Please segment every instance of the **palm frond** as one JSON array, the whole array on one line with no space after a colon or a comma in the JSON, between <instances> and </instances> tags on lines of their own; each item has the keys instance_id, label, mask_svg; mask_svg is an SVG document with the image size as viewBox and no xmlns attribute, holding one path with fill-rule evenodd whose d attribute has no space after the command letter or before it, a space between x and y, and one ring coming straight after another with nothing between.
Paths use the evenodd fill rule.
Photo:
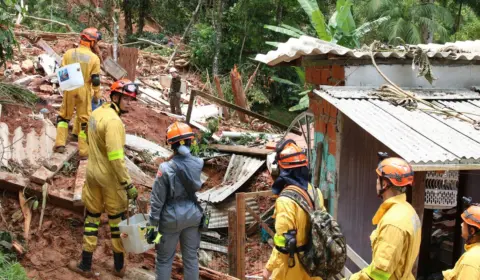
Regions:
<instances>
[{"instance_id":1,"label":"palm frond","mask_svg":"<svg viewBox=\"0 0 480 280\"><path fill-rule=\"evenodd\" d=\"M311 17L311 21L313 26L316 31L318 38L327 41L331 41L332 37L329 31L325 22L325 18L322 12L318 9L313 12Z\"/></svg>"},{"instance_id":2,"label":"palm frond","mask_svg":"<svg viewBox=\"0 0 480 280\"><path fill-rule=\"evenodd\" d=\"M381 25L389 20L391 18L388 16L384 16L386 17L382 17L370 22L367 22L365 23L355 30L354 35L355 36L360 37L358 38L362 37L368 33L373 29Z\"/></svg>"},{"instance_id":3,"label":"palm frond","mask_svg":"<svg viewBox=\"0 0 480 280\"><path fill-rule=\"evenodd\" d=\"M344 33L349 34L353 33L356 28L355 22L351 11L351 6L354 4L349 0L339 0L337 1L336 10L336 24L337 28L341 29Z\"/></svg>"},{"instance_id":4,"label":"palm frond","mask_svg":"<svg viewBox=\"0 0 480 280\"><path fill-rule=\"evenodd\" d=\"M388 3L388 1L382 0L370 0L368 4L368 8L367 13L368 17L371 18L378 15L379 10L386 6Z\"/></svg>"},{"instance_id":5,"label":"palm frond","mask_svg":"<svg viewBox=\"0 0 480 280\"><path fill-rule=\"evenodd\" d=\"M413 23L409 22L405 24L405 35L403 39L408 44L418 44L422 43L422 34L421 34L419 26Z\"/></svg>"},{"instance_id":6,"label":"palm frond","mask_svg":"<svg viewBox=\"0 0 480 280\"><path fill-rule=\"evenodd\" d=\"M289 111L298 111L307 109L309 106L309 98L307 94L300 99L298 104L289 108Z\"/></svg>"},{"instance_id":7,"label":"palm frond","mask_svg":"<svg viewBox=\"0 0 480 280\"><path fill-rule=\"evenodd\" d=\"M320 10L318 4L316 0L297 0L305 12L309 17L312 17L313 12L316 10Z\"/></svg>"},{"instance_id":8,"label":"palm frond","mask_svg":"<svg viewBox=\"0 0 480 280\"><path fill-rule=\"evenodd\" d=\"M299 38L299 37L303 35L288 29L277 26L269 25L264 25L264 28L267 29L271 30L275 32L290 36L291 37Z\"/></svg>"},{"instance_id":9,"label":"palm frond","mask_svg":"<svg viewBox=\"0 0 480 280\"><path fill-rule=\"evenodd\" d=\"M294 66L293 67L299 79L301 84L304 85L306 81L306 75L305 71L302 67Z\"/></svg>"},{"instance_id":10,"label":"palm frond","mask_svg":"<svg viewBox=\"0 0 480 280\"><path fill-rule=\"evenodd\" d=\"M290 30L299 34L307 35L304 33L306 32L304 32L301 30L286 24L282 24L279 26Z\"/></svg>"},{"instance_id":11,"label":"palm frond","mask_svg":"<svg viewBox=\"0 0 480 280\"><path fill-rule=\"evenodd\" d=\"M404 35L404 29L403 31L404 26L406 23L404 19L402 18L398 18L390 23L386 30L389 31L389 35L388 36L389 42L392 42L395 38L399 37L405 40L406 42Z\"/></svg>"},{"instance_id":12,"label":"palm frond","mask_svg":"<svg viewBox=\"0 0 480 280\"><path fill-rule=\"evenodd\" d=\"M267 41L266 40L265 44L275 47L278 47L280 43L279 42Z\"/></svg>"},{"instance_id":13,"label":"palm frond","mask_svg":"<svg viewBox=\"0 0 480 280\"><path fill-rule=\"evenodd\" d=\"M289 80L284 79L276 76L272 76L271 79L276 82L287 85L293 86L297 88L301 88L301 86L293 82L292 82Z\"/></svg>"}]
</instances>

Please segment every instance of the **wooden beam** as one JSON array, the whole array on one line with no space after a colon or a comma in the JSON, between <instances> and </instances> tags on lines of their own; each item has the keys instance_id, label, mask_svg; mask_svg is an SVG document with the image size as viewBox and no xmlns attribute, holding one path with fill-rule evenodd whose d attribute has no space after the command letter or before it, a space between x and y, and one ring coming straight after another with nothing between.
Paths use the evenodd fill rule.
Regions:
<instances>
[{"instance_id":1,"label":"wooden beam","mask_svg":"<svg viewBox=\"0 0 480 280\"><path fill-rule=\"evenodd\" d=\"M249 155L266 157L269 154L273 152L272 150L243 146L237 145L239 146L223 145L216 144L208 146L221 152L227 152L237 154L245 154Z\"/></svg>"},{"instance_id":2,"label":"wooden beam","mask_svg":"<svg viewBox=\"0 0 480 280\"><path fill-rule=\"evenodd\" d=\"M187 110L186 121L189 125L191 121L191 116L192 112L195 102L195 98L196 96L195 91L192 91L190 95L189 105Z\"/></svg>"},{"instance_id":3,"label":"wooden beam","mask_svg":"<svg viewBox=\"0 0 480 280\"><path fill-rule=\"evenodd\" d=\"M261 115L253 112L249 110L228 102L206 93L196 90L192 90L191 97L190 101L194 98L192 95L197 95L210 101L230 108L250 116L278 127L284 130L288 130L288 126L286 125ZM297 129L292 129L291 133L294 133L298 135L302 135L301 131ZM187 123L189 123L191 115L189 116L187 111ZM190 102L189 109L191 111L190 107L194 104Z\"/></svg>"},{"instance_id":4,"label":"wooden beam","mask_svg":"<svg viewBox=\"0 0 480 280\"><path fill-rule=\"evenodd\" d=\"M250 198L263 197L273 196L273 192L270 190L266 190L268 191L251 192L245 193L245 195L244 195L246 199Z\"/></svg>"},{"instance_id":5,"label":"wooden beam","mask_svg":"<svg viewBox=\"0 0 480 280\"><path fill-rule=\"evenodd\" d=\"M357 266L361 269L362 269L368 266L369 264L364 260L348 245L347 246L347 255L350 260Z\"/></svg>"},{"instance_id":6,"label":"wooden beam","mask_svg":"<svg viewBox=\"0 0 480 280\"><path fill-rule=\"evenodd\" d=\"M236 251L237 234L236 235L237 227L237 223L236 225L237 217L236 211L237 210L233 209L228 211L228 257L229 271L229 275L233 276L237 276L236 270L237 266L236 261L237 249Z\"/></svg>"},{"instance_id":7,"label":"wooden beam","mask_svg":"<svg viewBox=\"0 0 480 280\"><path fill-rule=\"evenodd\" d=\"M88 160L81 160L79 164L76 175L73 198L73 204L76 206L81 206L83 205L82 198L82 192L84 184L85 184L87 167Z\"/></svg>"},{"instance_id":8,"label":"wooden beam","mask_svg":"<svg viewBox=\"0 0 480 280\"><path fill-rule=\"evenodd\" d=\"M75 155L78 150L77 146L70 144L65 146L65 153L55 153L46 161L45 166L40 167L35 173L30 176L30 180L41 185L45 183L61 170L65 162L67 162Z\"/></svg>"},{"instance_id":9,"label":"wooden beam","mask_svg":"<svg viewBox=\"0 0 480 280\"><path fill-rule=\"evenodd\" d=\"M22 192L25 190L26 193L30 195L34 195L41 199L42 196L42 187L34 184L29 186L28 180L23 177L23 175L5 172L0 172L0 189L15 193ZM48 203L83 214L84 210L84 207L75 207L71 198L61 192L57 191L52 188L48 188Z\"/></svg>"},{"instance_id":10,"label":"wooden beam","mask_svg":"<svg viewBox=\"0 0 480 280\"><path fill-rule=\"evenodd\" d=\"M244 280L246 275L245 262L245 236L246 212L245 205L246 207L245 193L236 193L236 207L237 211L236 232L237 236L236 249L237 254L236 255L236 261L237 266L236 271L237 272L236 277L242 280Z\"/></svg>"},{"instance_id":11,"label":"wooden beam","mask_svg":"<svg viewBox=\"0 0 480 280\"><path fill-rule=\"evenodd\" d=\"M268 225L265 224L257 213L251 209L248 205L245 205L246 209L251 216L255 219L266 232L273 238L275 234Z\"/></svg>"},{"instance_id":12,"label":"wooden beam","mask_svg":"<svg viewBox=\"0 0 480 280\"><path fill-rule=\"evenodd\" d=\"M414 186L412 189L412 205L416 212L419 217L421 224L423 224L423 220L425 203L425 196L426 172L414 172ZM419 260L418 257L413 267L412 272L415 278L417 278L418 262Z\"/></svg>"},{"instance_id":13,"label":"wooden beam","mask_svg":"<svg viewBox=\"0 0 480 280\"><path fill-rule=\"evenodd\" d=\"M218 98L225 100L225 97L221 87L220 81L218 76L214 76L214 80L218 96L220 97ZM222 107L223 117L226 120L230 119L228 109L227 107Z\"/></svg>"}]
</instances>

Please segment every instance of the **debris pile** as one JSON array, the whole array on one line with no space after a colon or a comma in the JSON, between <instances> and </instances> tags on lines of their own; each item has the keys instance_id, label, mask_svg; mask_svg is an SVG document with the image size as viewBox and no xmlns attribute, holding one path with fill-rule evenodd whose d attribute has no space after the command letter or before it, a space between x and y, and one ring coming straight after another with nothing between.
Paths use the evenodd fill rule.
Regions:
<instances>
[{"instance_id":1,"label":"debris pile","mask_svg":"<svg viewBox=\"0 0 480 280\"><path fill-rule=\"evenodd\" d=\"M42 279L82 279L65 268L68 261L80 257L83 231L83 208L81 195L86 173L86 161L79 161L77 143L69 143L64 154L52 153L56 136L55 117L63 99L55 72L64 51L76 46L76 34L64 34L15 30L16 35L21 36L20 47L13 62L0 69L0 189L10 195L0 197L1 227L11 233L10 248L16 252L31 278ZM133 75L140 88L139 102L132 103L129 114L122 117L127 133L125 149L127 168L142 197L147 200L160 163L169 159L173 153L165 143L167 126L176 120L189 121L199 135L199 143L192 148L192 152L206 161L202 179L204 185L198 197L211 212L210 231L203 233L200 252L202 268L201 275L203 279L228 279L229 211L235 209L235 195L240 192L258 192L271 189L272 179L266 167L267 156L274 151L275 143L284 137L296 136L298 129L285 133L288 127L248 110L245 105L238 106L204 93L200 94L198 89L205 87L198 76L186 72L182 81L182 111L187 117L171 114L169 110L168 94L171 78L164 74L167 60L156 54L137 51L138 57L134 59L134 74L122 68L121 63L104 64L101 83L105 98L118 70L126 75ZM271 218L273 201L270 197L247 198L246 228L250 238L246 245L246 261L253 264L246 273L259 275L258 268L266 262L271 247L267 242L259 243L263 222L273 229ZM103 278L111 275L107 268L112 256L107 216L102 216L98 247L94 255L94 270ZM127 261L129 268L154 269L154 251L139 255L130 254ZM182 262L175 259L173 279L182 279ZM110 44L102 43L103 59L107 61L112 48ZM175 60L175 66L188 66L187 61ZM227 111L237 112L236 116L222 117ZM238 121L240 115L245 122ZM242 91L241 85L236 89Z\"/></svg>"}]
</instances>

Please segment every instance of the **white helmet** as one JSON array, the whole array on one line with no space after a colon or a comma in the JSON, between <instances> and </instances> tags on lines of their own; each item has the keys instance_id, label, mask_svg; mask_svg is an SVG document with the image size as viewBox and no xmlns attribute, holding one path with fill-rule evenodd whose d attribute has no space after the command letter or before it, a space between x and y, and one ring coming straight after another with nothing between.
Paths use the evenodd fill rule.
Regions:
<instances>
[{"instance_id":1,"label":"white helmet","mask_svg":"<svg viewBox=\"0 0 480 280\"><path fill-rule=\"evenodd\" d=\"M169 72L170 74L175 72L179 72L178 71L175 67L171 67L169 70Z\"/></svg>"}]
</instances>

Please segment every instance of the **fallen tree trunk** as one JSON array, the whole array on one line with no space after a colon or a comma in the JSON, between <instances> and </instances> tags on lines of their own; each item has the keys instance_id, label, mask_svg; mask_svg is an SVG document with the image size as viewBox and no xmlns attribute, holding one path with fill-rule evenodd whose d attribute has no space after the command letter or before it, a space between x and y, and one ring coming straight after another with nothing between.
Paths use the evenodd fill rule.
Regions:
<instances>
[{"instance_id":1,"label":"fallen tree trunk","mask_svg":"<svg viewBox=\"0 0 480 280\"><path fill-rule=\"evenodd\" d=\"M32 216L31 210L25 197L22 191L19 191L19 201L22 212L24 216L24 237L27 242L30 238L30 228Z\"/></svg>"},{"instance_id":2,"label":"fallen tree trunk","mask_svg":"<svg viewBox=\"0 0 480 280\"><path fill-rule=\"evenodd\" d=\"M245 94L242 83L241 76L237 69L236 64L230 73L230 76L234 98L235 104L242 108L247 109L246 99ZM247 124L248 120L245 114L241 112L237 112L239 116L239 119L243 122Z\"/></svg>"}]
</instances>

